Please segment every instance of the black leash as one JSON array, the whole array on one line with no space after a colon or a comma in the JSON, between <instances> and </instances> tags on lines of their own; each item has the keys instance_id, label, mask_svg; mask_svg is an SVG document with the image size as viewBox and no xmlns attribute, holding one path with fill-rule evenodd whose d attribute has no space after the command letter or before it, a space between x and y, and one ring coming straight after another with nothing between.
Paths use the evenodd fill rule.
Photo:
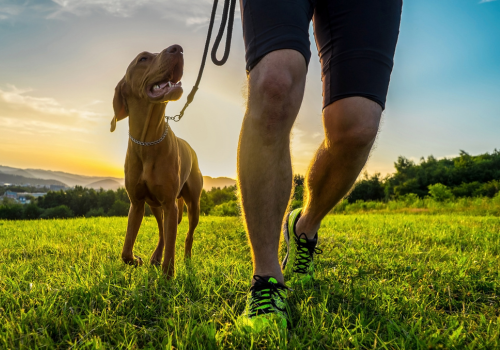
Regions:
<instances>
[{"instance_id":1,"label":"black leash","mask_svg":"<svg viewBox=\"0 0 500 350\"><path fill-rule=\"evenodd\" d=\"M211 56L212 62L216 65L221 66L225 64L229 56L235 10L236 0L224 0L224 5L221 23L220 27L211 52ZM177 122L181 120L185 111L194 98L199 86L205 66L207 56L213 27L218 3L218 0L214 0L208 31L206 42L201 64L196 82L188 96L187 101L180 113L172 117L168 116L165 116L166 121L170 120ZM217 52L223 36L226 26L227 28L226 42L224 54L221 60L217 60Z\"/></svg>"}]
</instances>

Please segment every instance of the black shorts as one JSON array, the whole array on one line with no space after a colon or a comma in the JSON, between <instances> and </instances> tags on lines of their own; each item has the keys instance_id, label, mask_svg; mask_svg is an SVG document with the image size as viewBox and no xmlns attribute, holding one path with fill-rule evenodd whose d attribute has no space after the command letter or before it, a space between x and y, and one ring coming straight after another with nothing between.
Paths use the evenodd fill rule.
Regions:
<instances>
[{"instance_id":1,"label":"black shorts","mask_svg":"<svg viewBox=\"0 0 500 350\"><path fill-rule=\"evenodd\" d=\"M292 49L302 53L308 65L311 56L308 29L312 18L315 37L322 69L323 93L323 108L340 99L353 96L361 96L376 101L384 110L399 30L403 0L240 0L248 73L267 54L273 51L283 49Z\"/></svg>"}]
</instances>

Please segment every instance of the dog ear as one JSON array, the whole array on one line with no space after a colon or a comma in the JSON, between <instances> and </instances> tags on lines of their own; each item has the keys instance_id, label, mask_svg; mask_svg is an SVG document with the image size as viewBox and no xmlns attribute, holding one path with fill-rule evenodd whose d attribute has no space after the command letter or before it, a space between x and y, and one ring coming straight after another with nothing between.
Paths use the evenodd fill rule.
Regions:
<instances>
[{"instance_id":1,"label":"dog ear","mask_svg":"<svg viewBox=\"0 0 500 350\"><path fill-rule=\"evenodd\" d=\"M111 126L110 131L113 132L116 127L116 122L121 120L127 117L128 113L125 100L123 95L125 84L125 77L116 85L113 101L114 116L111 122Z\"/></svg>"}]
</instances>

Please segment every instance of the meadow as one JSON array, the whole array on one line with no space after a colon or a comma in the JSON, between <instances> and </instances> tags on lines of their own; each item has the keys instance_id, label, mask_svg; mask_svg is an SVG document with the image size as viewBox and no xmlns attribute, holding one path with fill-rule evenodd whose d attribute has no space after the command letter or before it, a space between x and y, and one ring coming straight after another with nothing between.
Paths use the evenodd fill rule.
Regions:
<instances>
[{"instance_id":1,"label":"meadow","mask_svg":"<svg viewBox=\"0 0 500 350\"><path fill-rule=\"evenodd\" d=\"M186 219L181 223L177 242L176 277L167 281L158 269L147 264L137 268L122 264L120 256L127 219L115 217L82 218L61 220L0 221L0 349L91 349L95 348L158 349L286 349L496 349L500 348L500 218L493 216L385 214L330 215L324 220L320 233L320 247L325 252L317 258L316 283L309 288L298 287L290 291L291 325L285 332L273 327L263 334L251 334L235 325L234 320L243 310L251 276L251 255L240 217L202 217L195 235L192 260L185 262L183 258L183 242L187 228ZM134 252L147 261L157 241L157 226L153 217L145 217Z\"/></svg>"}]
</instances>

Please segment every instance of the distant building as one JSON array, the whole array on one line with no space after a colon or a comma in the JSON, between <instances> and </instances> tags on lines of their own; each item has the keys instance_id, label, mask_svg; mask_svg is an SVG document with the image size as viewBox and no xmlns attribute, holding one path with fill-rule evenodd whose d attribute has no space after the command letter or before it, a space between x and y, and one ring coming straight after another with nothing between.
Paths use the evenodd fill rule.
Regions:
<instances>
[{"instance_id":1,"label":"distant building","mask_svg":"<svg viewBox=\"0 0 500 350\"><path fill-rule=\"evenodd\" d=\"M10 191L6 191L4 195L4 197L13 199L22 204L28 204L31 202L29 198L33 197L36 198L44 196L47 193L38 193L18 192L20 193Z\"/></svg>"},{"instance_id":2,"label":"distant building","mask_svg":"<svg viewBox=\"0 0 500 350\"><path fill-rule=\"evenodd\" d=\"M46 184L38 184L34 186L37 188L50 188L50 185Z\"/></svg>"},{"instance_id":3,"label":"distant building","mask_svg":"<svg viewBox=\"0 0 500 350\"><path fill-rule=\"evenodd\" d=\"M7 190L4 195L4 197L13 199L17 199L17 194L18 193Z\"/></svg>"}]
</instances>

